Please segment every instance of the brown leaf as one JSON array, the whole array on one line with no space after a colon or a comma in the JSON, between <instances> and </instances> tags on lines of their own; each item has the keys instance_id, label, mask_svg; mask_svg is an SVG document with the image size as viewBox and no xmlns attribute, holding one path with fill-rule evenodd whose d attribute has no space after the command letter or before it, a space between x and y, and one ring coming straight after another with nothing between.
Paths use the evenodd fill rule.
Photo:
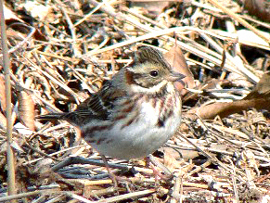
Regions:
<instances>
[{"instance_id":1,"label":"brown leaf","mask_svg":"<svg viewBox=\"0 0 270 203\"><path fill-rule=\"evenodd\" d=\"M182 80L186 83L186 86L190 88L194 88L195 86L193 75L189 69L184 56L179 46L176 45L165 54L164 55L165 59L168 61L175 71L185 75L187 77ZM183 84L179 82L176 85L177 89L180 91L184 88ZM182 95L186 93L186 91L182 91Z\"/></svg>"},{"instance_id":2,"label":"brown leaf","mask_svg":"<svg viewBox=\"0 0 270 203\"><path fill-rule=\"evenodd\" d=\"M131 2L131 7L138 7L146 9L148 12L152 12L158 15L162 13L164 9L164 8L169 6L170 2L164 1L156 1L152 2L154 1L140 0L131 0L132 4Z\"/></svg>"},{"instance_id":3,"label":"brown leaf","mask_svg":"<svg viewBox=\"0 0 270 203\"><path fill-rule=\"evenodd\" d=\"M264 74L253 90L244 98L244 100L251 99L262 98L266 98L270 99L270 71L266 72Z\"/></svg>"},{"instance_id":4,"label":"brown leaf","mask_svg":"<svg viewBox=\"0 0 270 203\"><path fill-rule=\"evenodd\" d=\"M25 31L26 26L27 28L27 23L26 23L17 16L17 13L15 13L9 9L9 8L4 5L5 22L10 28L12 25L12 28L21 32L22 33L26 32ZM46 37L37 27L33 35L35 39L43 41L46 41ZM11 29L7 29L7 35L10 36L15 36L17 35L15 31ZM1 27L0 29L1 31Z\"/></svg>"},{"instance_id":5,"label":"brown leaf","mask_svg":"<svg viewBox=\"0 0 270 203\"><path fill-rule=\"evenodd\" d=\"M5 80L3 75L1 75L0 78L0 102L2 111L5 112L6 110L6 100L5 85Z\"/></svg>"},{"instance_id":6,"label":"brown leaf","mask_svg":"<svg viewBox=\"0 0 270 203\"><path fill-rule=\"evenodd\" d=\"M247 110L251 108L255 108L259 110L262 109L270 110L270 101L269 99L265 99L257 98L259 99L244 100L236 101L232 102L216 103L204 106L202 106L198 108L191 109L191 110L187 112L191 114L197 113L201 118L206 119L212 119L216 117L216 116L220 116L221 118L225 117L234 113L238 113L244 110Z\"/></svg>"},{"instance_id":7,"label":"brown leaf","mask_svg":"<svg viewBox=\"0 0 270 203\"><path fill-rule=\"evenodd\" d=\"M5 19L6 23L8 24L12 22L23 22L19 17L18 18L16 13L15 13L7 7L4 5L4 9Z\"/></svg>"},{"instance_id":8,"label":"brown leaf","mask_svg":"<svg viewBox=\"0 0 270 203\"><path fill-rule=\"evenodd\" d=\"M221 117L225 117L234 113L238 113L244 110L247 110L251 108L255 108L255 109L259 110L263 109L270 110L270 72L266 72L262 77L261 79L255 87L246 97L241 100L232 102L220 103L211 104L206 106L202 106L198 108L191 109L188 113L197 113L201 118L206 119L211 119L217 116L217 115Z\"/></svg>"},{"instance_id":9,"label":"brown leaf","mask_svg":"<svg viewBox=\"0 0 270 203\"><path fill-rule=\"evenodd\" d=\"M34 111L35 105L31 97L28 93L24 91L20 91L18 94L18 98L19 104L18 108L19 112L19 117L23 124L29 128L29 129L33 131L35 130L34 119Z\"/></svg>"},{"instance_id":10,"label":"brown leaf","mask_svg":"<svg viewBox=\"0 0 270 203\"><path fill-rule=\"evenodd\" d=\"M0 111L0 125L1 129L4 129L5 131L6 127L6 121L7 123L6 118Z\"/></svg>"},{"instance_id":11,"label":"brown leaf","mask_svg":"<svg viewBox=\"0 0 270 203\"><path fill-rule=\"evenodd\" d=\"M270 18L269 1L267 0L245 0L244 3L244 8L247 9L250 14L255 16L264 21L269 22L270 22Z\"/></svg>"}]
</instances>

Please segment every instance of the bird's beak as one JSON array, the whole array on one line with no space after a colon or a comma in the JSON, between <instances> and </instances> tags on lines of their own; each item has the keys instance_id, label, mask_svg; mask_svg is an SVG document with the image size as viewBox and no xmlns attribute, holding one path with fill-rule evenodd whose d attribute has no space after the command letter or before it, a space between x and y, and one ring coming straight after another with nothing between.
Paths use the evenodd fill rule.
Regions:
<instances>
[{"instance_id":1,"label":"bird's beak","mask_svg":"<svg viewBox=\"0 0 270 203\"><path fill-rule=\"evenodd\" d=\"M183 82L182 79L186 77L186 76L180 73L172 71L168 78L168 81L175 82L180 81L178 82Z\"/></svg>"}]
</instances>

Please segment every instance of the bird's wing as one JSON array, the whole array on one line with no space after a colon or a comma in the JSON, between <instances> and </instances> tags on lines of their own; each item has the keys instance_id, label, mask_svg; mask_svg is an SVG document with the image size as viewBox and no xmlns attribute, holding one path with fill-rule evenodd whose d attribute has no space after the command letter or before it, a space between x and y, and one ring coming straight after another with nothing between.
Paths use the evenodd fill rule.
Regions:
<instances>
[{"instance_id":1,"label":"bird's wing","mask_svg":"<svg viewBox=\"0 0 270 203\"><path fill-rule=\"evenodd\" d=\"M111 81L107 81L103 86L101 90L87 99L79 105L75 111L68 113L65 114L62 118L76 125L80 126L91 121L93 119L95 119L106 120L112 111L114 107L114 102L119 98L123 96L124 96L124 92L116 87L112 85Z\"/></svg>"}]
</instances>

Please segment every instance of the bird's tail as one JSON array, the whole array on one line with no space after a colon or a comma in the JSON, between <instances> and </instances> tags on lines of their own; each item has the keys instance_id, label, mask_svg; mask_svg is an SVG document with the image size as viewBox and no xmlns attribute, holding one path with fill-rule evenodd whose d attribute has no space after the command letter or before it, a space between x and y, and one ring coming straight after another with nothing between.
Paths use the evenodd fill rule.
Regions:
<instances>
[{"instance_id":1,"label":"bird's tail","mask_svg":"<svg viewBox=\"0 0 270 203\"><path fill-rule=\"evenodd\" d=\"M85 117L81 117L75 112L69 112L65 113L54 113L43 115L37 116L36 119L43 120L53 121L54 120L64 120L72 124L73 125L78 126L82 125L85 121L86 120Z\"/></svg>"},{"instance_id":2,"label":"bird's tail","mask_svg":"<svg viewBox=\"0 0 270 203\"><path fill-rule=\"evenodd\" d=\"M43 120L55 120L64 119L65 114L63 113L51 113L53 114L49 114L36 116L36 119Z\"/></svg>"}]
</instances>

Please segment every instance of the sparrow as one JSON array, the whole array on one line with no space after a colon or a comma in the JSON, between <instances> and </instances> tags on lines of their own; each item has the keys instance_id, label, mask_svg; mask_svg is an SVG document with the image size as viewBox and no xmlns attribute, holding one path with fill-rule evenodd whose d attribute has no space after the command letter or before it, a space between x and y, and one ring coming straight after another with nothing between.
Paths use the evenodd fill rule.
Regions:
<instances>
[{"instance_id":1,"label":"sparrow","mask_svg":"<svg viewBox=\"0 0 270 203\"><path fill-rule=\"evenodd\" d=\"M165 143L176 133L181 121L181 114L182 104L179 91L175 89L174 83L182 80L185 76L179 72L174 72L171 66L165 59L161 52L151 47L144 46L139 48L130 64L120 70L113 76L111 80L105 82L100 90L80 104L75 111L64 113L56 113L39 116L40 119L57 120L65 120L80 129L82 138L90 145L102 155L120 159L142 158L152 153Z\"/></svg>"}]
</instances>

